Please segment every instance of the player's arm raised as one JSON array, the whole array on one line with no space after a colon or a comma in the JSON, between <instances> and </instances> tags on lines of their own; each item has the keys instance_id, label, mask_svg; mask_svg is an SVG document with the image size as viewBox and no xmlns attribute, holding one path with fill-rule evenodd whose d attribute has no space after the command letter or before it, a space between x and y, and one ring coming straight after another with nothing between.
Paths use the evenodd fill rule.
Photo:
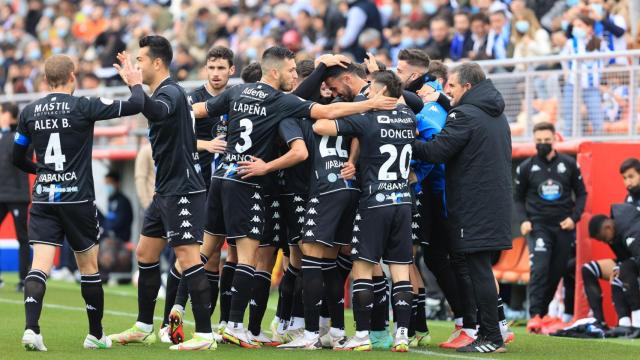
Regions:
<instances>
[{"instance_id":1,"label":"player's arm raised","mask_svg":"<svg viewBox=\"0 0 640 360\"><path fill-rule=\"evenodd\" d=\"M349 103L335 103L327 105L315 104L311 109L311 117L315 119L333 119L366 112L373 109L388 110L395 109L398 99L381 95L385 92L380 90L379 94L372 98L365 101Z\"/></svg>"}]
</instances>

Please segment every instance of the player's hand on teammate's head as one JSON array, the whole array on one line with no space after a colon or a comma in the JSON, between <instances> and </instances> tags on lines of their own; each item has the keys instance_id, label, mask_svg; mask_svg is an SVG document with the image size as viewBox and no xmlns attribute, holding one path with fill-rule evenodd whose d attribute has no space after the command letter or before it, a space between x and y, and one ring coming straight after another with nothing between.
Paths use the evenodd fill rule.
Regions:
<instances>
[{"instance_id":1,"label":"player's hand on teammate's head","mask_svg":"<svg viewBox=\"0 0 640 360\"><path fill-rule=\"evenodd\" d=\"M251 161L242 161L238 162L238 174L242 175L241 179L247 179L251 177L263 176L269 173L268 165L261 159L256 157L251 156Z\"/></svg>"},{"instance_id":2,"label":"player's hand on teammate's head","mask_svg":"<svg viewBox=\"0 0 640 360\"><path fill-rule=\"evenodd\" d=\"M344 179L352 179L355 177L356 173L356 169L355 165L351 162L345 162L342 167L341 172L341 177Z\"/></svg>"},{"instance_id":3,"label":"player's hand on teammate's head","mask_svg":"<svg viewBox=\"0 0 640 360\"><path fill-rule=\"evenodd\" d=\"M335 55L331 54L326 54L321 56L316 60L315 65L317 66L321 63L325 64L326 67L336 66L337 65L345 68L351 63L351 59L343 55L339 54Z\"/></svg>"},{"instance_id":4,"label":"player's hand on teammate's head","mask_svg":"<svg viewBox=\"0 0 640 360\"><path fill-rule=\"evenodd\" d=\"M386 90L386 85L376 94L369 99L374 109L385 110L391 110L395 109L398 102L398 98L389 97L384 94Z\"/></svg>"},{"instance_id":5,"label":"player's hand on teammate's head","mask_svg":"<svg viewBox=\"0 0 640 360\"><path fill-rule=\"evenodd\" d=\"M367 58L364 59L364 63L367 69L370 74L380 70L374 55L368 52L367 54Z\"/></svg>"}]
</instances>

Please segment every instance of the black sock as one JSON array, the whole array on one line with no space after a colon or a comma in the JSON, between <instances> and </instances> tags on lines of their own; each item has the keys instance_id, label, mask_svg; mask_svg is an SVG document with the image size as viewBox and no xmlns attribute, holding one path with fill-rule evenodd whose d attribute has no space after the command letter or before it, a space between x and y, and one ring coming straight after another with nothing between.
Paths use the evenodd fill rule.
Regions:
<instances>
[{"instance_id":1,"label":"black sock","mask_svg":"<svg viewBox=\"0 0 640 360\"><path fill-rule=\"evenodd\" d=\"M250 314L249 315L249 325L248 329L256 336L260 334L262 320L266 311L269 296L269 292L271 285L271 273L264 271L256 271L253 280L253 287L251 293L251 299L249 305Z\"/></svg>"},{"instance_id":2,"label":"black sock","mask_svg":"<svg viewBox=\"0 0 640 360\"><path fill-rule=\"evenodd\" d=\"M418 297L418 308L416 322L416 326L415 331L423 333L427 333L429 332L426 315L426 301L427 297L425 288L419 288Z\"/></svg>"},{"instance_id":3,"label":"black sock","mask_svg":"<svg viewBox=\"0 0 640 360\"><path fill-rule=\"evenodd\" d=\"M374 276L372 280L373 281L374 301L374 305L372 310L371 329L373 331L384 331L388 325L389 317L389 300L387 292L387 280L385 276Z\"/></svg>"},{"instance_id":4,"label":"black sock","mask_svg":"<svg viewBox=\"0 0 640 360\"><path fill-rule=\"evenodd\" d=\"M212 315L215 310L218 298L219 288L220 277L220 273L216 271L216 272L205 270L206 275L209 283L210 289L210 305L211 303L210 315Z\"/></svg>"},{"instance_id":5,"label":"black sock","mask_svg":"<svg viewBox=\"0 0 640 360\"><path fill-rule=\"evenodd\" d=\"M303 290L303 275L302 270L296 279L293 299L293 303L291 315L292 318L304 318L304 313L303 294L302 296Z\"/></svg>"},{"instance_id":6,"label":"black sock","mask_svg":"<svg viewBox=\"0 0 640 360\"><path fill-rule=\"evenodd\" d=\"M353 299L353 312L356 325L356 331L371 331L371 319L374 297L372 280L368 279L356 279L353 283L352 297Z\"/></svg>"},{"instance_id":7,"label":"black sock","mask_svg":"<svg viewBox=\"0 0 640 360\"><path fill-rule=\"evenodd\" d=\"M39 320L42 309L44 296L46 289L46 285L47 275L43 272L36 269L30 270L25 278L24 287L24 298L26 321L26 325L25 330L29 329L33 331L37 334L40 334Z\"/></svg>"},{"instance_id":8,"label":"black sock","mask_svg":"<svg viewBox=\"0 0 640 360\"><path fill-rule=\"evenodd\" d=\"M230 262L226 262L223 267L220 278L220 322L229 322L229 315L231 304L232 294L231 290L233 282L235 271L237 264Z\"/></svg>"},{"instance_id":9,"label":"black sock","mask_svg":"<svg viewBox=\"0 0 640 360\"><path fill-rule=\"evenodd\" d=\"M152 325L156 300L161 285L160 268L159 262L153 263L144 263L138 262L139 271L138 290L138 314L137 321L146 324Z\"/></svg>"},{"instance_id":10,"label":"black sock","mask_svg":"<svg viewBox=\"0 0 640 360\"><path fill-rule=\"evenodd\" d=\"M246 264L237 264L231 291L233 292L229 317L229 321L241 324L243 322L244 314L250 298L255 268Z\"/></svg>"},{"instance_id":11,"label":"black sock","mask_svg":"<svg viewBox=\"0 0 640 360\"><path fill-rule=\"evenodd\" d=\"M86 309L89 322L89 333L98 339L102 338L103 332L101 321L102 321L104 305L104 295L100 273L96 273L91 275L81 275L81 293L86 305Z\"/></svg>"},{"instance_id":12,"label":"black sock","mask_svg":"<svg viewBox=\"0 0 640 360\"><path fill-rule=\"evenodd\" d=\"M181 278L181 274L177 270L174 265L170 269L167 274L166 296L165 303L163 320L162 327L168 326L169 322L168 318L171 310L176 300L176 296Z\"/></svg>"},{"instance_id":13,"label":"black sock","mask_svg":"<svg viewBox=\"0 0 640 360\"><path fill-rule=\"evenodd\" d=\"M297 269L290 264L289 265L282 278L280 287L281 291L281 314L280 318L288 322L291 318L294 296L296 280L301 269Z\"/></svg>"},{"instance_id":14,"label":"black sock","mask_svg":"<svg viewBox=\"0 0 640 360\"><path fill-rule=\"evenodd\" d=\"M325 286L325 293L327 300L327 305L329 312L329 316L331 319L331 327L340 329L344 329L344 284L341 280L336 261L332 259L324 259L323 264L323 278Z\"/></svg>"},{"instance_id":15,"label":"black sock","mask_svg":"<svg viewBox=\"0 0 640 360\"><path fill-rule=\"evenodd\" d=\"M604 322L604 316L602 302L602 291L599 283L600 271L599 265L594 261L586 263L582 266L582 274L584 289L589 305L593 313L593 317L600 322Z\"/></svg>"},{"instance_id":16,"label":"black sock","mask_svg":"<svg viewBox=\"0 0 640 360\"><path fill-rule=\"evenodd\" d=\"M305 329L310 332L319 332L319 323L320 309L322 302L324 290L324 286L322 270L323 259L309 256L303 256L302 261L302 271L304 280L303 285L303 290Z\"/></svg>"},{"instance_id":17,"label":"black sock","mask_svg":"<svg viewBox=\"0 0 640 360\"><path fill-rule=\"evenodd\" d=\"M338 272L340 274L340 278L342 282L342 286L344 286L345 281L349 278L349 274L351 273L352 266L353 264L349 256L349 255L338 254L336 261Z\"/></svg>"},{"instance_id":18,"label":"black sock","mask_svg":"<svg viewBox=\"0 0 640 360\"><path fill-rule=\"evenodd\" d=\"M395 315L394 320L396 324L396 329L402 327L409 328L411 318L413 298L412 287L410 281L400 281L394 283L392 288L393 296L392 294L393 302L392 300Z\"/></svg>"},{"instance_id":19,"label":"black sock","mask_svg":"<svg viewBox=\"0 0 640 360\"><path fill-rule=\"evenodd\" d=\"M612 297L614 305L618 318L619 319L623 317L631 317L631 310L629 307L625 298L624 289L624 285L620 279L618 277L612 281L611 285Z\"/></svg>"},{"instance_id":20,"label":"black sock","mask_svg":"<svg viewBox=\"0 0 640 360\"><path fill-rule=\"evenodd\" d=\"M507 321L506 320L506 318L504 310L504 304L502 299L499 295L498 297L498 318L499 322Z\"/></svg>"},{"instance_id":21,"label":"black sock","mask_svg":"<svg viewBox=\"0 0 640 360\"><path fill-rule=\"evenodd\" d=\"M411 315L409 324L408 333L409 337L411 337L415 336L417 323L418 303L418 294L412 293L411 311Z\"/></svg>"},{"instance_id":22,"label":"black sock","mask_svg":"<svg viewBox=\"0 0 640 360\"><path fill-rule=\"evenodd\" d=\"M195 331L199 333L212 333L210 317L210 287L202 264L198 264L188 269L183 272L183 279L187 284L189 291L189 295L191 298L191 304L195 322Z\"/></svg>"},{"instance_id":23,"label":"black sock","mask_svg":"<svg viewBox=\"0 0 640 360\"><path fill-rule=\"evenodd\" d=\"M189 297L189 290L188 285L186 281L185 282L183 276L179 283L174 304L182 306L183 309L186 308L186 304ZM204 254L200 254L200 258L203 265L207 263L208 259Z\"/></svg>"}]
</instances>

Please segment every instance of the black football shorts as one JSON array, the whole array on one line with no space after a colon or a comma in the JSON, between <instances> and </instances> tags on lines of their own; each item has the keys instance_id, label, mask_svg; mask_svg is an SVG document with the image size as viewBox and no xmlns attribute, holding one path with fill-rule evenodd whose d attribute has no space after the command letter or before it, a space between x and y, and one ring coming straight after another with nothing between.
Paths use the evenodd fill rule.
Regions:
<instances>
[{"instance_id":1,"label":"black football shorts","mask_svg":"<svg viewBox=\"0 0 640 360\"><path fill-rule=\"evenodd\" d=\"M359 191L349 190L343 190L316 196L310 196L307 206L302 233L302 243L320 243L329 247L344 245L342 246L347 246L351 244L352 232L360 195Z\"/></svg>"},{"instance_id":2,"label":"black football shorts","mask_svg":"<svg viewBox=\"0 0 640 360\"><path fill-rule=\"evenodd\" d=\"M62 246L64 239L66 238L74 252L84 252L90 249L98 243L99 232L99 226L97 218L97 209L94 201L88 201L83 203L63 204L52 205L48 204L34 203L30 209L30 213L28 231L31 244L43 244L55 246Z\"/></svg>"},{"instance_id":3,"label":"black football shorts","mask_svg":"<svg viewBox=\"0 0 640 360\"><path fill-rule=\"evenodd\" d=\"M355 219L355 223L353 227L352 250L352 260L361 260L377 264L381 260L388 264L411 264L413 260L411 234L412 210L411 204L401 204L369 209L359 209Z\"/></svg>"},{"instance_id":4,"label":"black football shorts","mask_svg":"<svg viewBox=\"0 0 640 360\"><path fill-rule=\"evenodd\" d=\"M204 210L206 195L204 191L199 193L180 195L173 195L163 196L156 194L153 198L152 202L145 212L141 234L148 237L166 238L169 245L173 247L182 245L197 244L202 244L203 240Z\"/></svg>"}]
</instances>

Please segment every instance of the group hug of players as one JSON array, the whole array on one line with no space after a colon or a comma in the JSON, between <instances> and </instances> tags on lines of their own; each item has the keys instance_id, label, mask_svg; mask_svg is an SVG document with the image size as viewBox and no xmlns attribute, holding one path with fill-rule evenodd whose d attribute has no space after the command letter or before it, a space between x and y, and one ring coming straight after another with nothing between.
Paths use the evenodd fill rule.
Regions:
<instances>
[{"instance_id":1,"label":"group hug of players","mask_svg":"<svg viewBox=\"0 0 640 360\"><path fill-rule=\"evenodd\" d=\"M21 111L14 149L14 164L25 171L36 174L29 228L34 254L32 268L25 280L26 329L21 342L27 350L46 351L38 323L55 250L66 237L75 252L90 326L84 348L110 348L112 344L151 343L157 341L153 321L156 298L161 285L160 254L168 243L176 256L167 281L167 306L159 335L162 342L172 342L171 350L212 350L220 340L244 347L276 346L287 349L322 349L366 351L376 347L404 353L412 346L425 346L430 340L425 307L426 295L422 278L413 261L414 251L421 243L456 317L456 330L444 346L462 351L489 352L497 349L469 347L476 335L475 307L459 293L452 270L458 260L446 251L443 165L412 159L413 141L427 140L442 129L450 105L442 90L447 68L430 68L428 56L414 49L401 51L397 73L377 69L373 60L361 66L340 55L324 55L315 61L296 64L293 53L279 46L266 49L259 64L251 64L243 70L244 84L226 88L229 77L235 72L231 49L212 47L206 59L207 82L189 95L170 76L171 44L160 35L141 38L135 67L126 52L119 54L116 69L133 94L127 101L72 96L76 82L73 62L65 55L55 55L45 61L45 75L51 91ZM156 170L156 193L146 212L136 252L138 263L138 319L130 329L108 336L102 331L103 293L97 264L98 236L91 162L94 121L138 114L146 116ZM284 250L286 268L280 285L277 312L270 338L260 329L267 305L273 267L278 249ZM352 300L357 333L351 337L345 335L344 284L349 275L353 280ZM182 327L186 300L190 299L195 325L194 338L185 341ZM220 297L220 323L214 333L210 318ZM500 327L505 343L513 339L501 312ZM225 240L230 248L221 272L220 253ZM393 309L394 335L389 330L389 306ZM390 283L380 263L388 264ZM242 323L249 306L249 327ZM143 91L141 84L149 85L151 97ZM36 152L35 163L28 155L31 148Z\"/></svg>"}]
</instances>

